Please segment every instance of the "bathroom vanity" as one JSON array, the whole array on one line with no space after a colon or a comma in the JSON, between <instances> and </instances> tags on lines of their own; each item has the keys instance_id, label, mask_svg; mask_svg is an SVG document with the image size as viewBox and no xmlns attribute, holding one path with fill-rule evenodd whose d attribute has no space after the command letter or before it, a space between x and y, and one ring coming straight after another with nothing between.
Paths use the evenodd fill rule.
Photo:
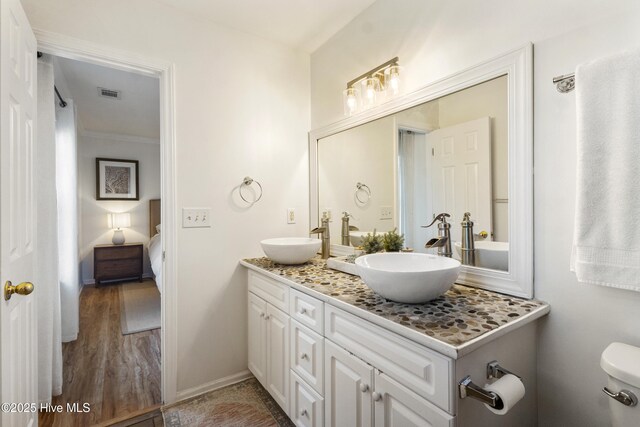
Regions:
<instances>
[{"instance_id":1,"label":"bathroom vanity","mask_svg":"<svg viewBox=\"0 0 640 427\"><path fill-rule=\"evenodd\" d=\"M548 304L534 300L528 300L457 284L442 297L425 304L402 304L386 300L373 292L356 276L328 269L324 260L318 257L303 265L291 266L276 264L265 257L240 261L248 270L249 369L296 424L300 426L386 426L397 425L470 426L537 426L536 391L536 320L550 312ZM520 376L526 389L526 395L505 415L495 415L480 402L471 398L460 398L458 382L468 375L481 388L487 381L487 364L495 360L503 367Z\"/></svg>"}]
</instances>

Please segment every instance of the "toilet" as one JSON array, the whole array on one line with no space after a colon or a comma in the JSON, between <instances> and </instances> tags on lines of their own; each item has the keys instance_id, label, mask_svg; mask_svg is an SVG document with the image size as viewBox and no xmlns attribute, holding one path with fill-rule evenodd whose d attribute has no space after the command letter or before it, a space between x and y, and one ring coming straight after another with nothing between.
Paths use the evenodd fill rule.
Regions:
<instances>
[{"instance_id":1,"label":"toilet","mask_svg":"<svg viewBox=\"0 0 640 427\"><path fill-rule=\"evenodd\" d=\"M612 427L635 427L640 426L640 404L634 404L640 396L640 348L625 344L614 342L607 347L602 354L601 359L601 367L608 375L608 383L607 387L608 391L615 395L621 392L626 393L633 402L628 406L620 402L613 397L609 397L610 413Z\"/></svg>"}]
</instances>

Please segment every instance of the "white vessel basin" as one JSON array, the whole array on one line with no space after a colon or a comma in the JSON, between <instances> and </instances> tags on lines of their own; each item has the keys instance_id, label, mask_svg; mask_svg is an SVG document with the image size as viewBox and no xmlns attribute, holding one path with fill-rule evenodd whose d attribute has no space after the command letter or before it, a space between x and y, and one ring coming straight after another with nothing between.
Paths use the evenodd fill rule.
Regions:
<instances>
[{"instance_id":1,"label":"white vessel basin","mask_svg":"<svg viewBox=\"0 0 640 427\"><path fill-rule=\"evenodd\" d=\"M367 285L375 292L387 299L404 303L421 303L429 301L445 293L454 283L457 278L461 265L459 261L449 258L429 254L415 253L380 253L358 257L355 261L358 274Z\"/></svg>"},{"instance_id":2,"label":"white vessel basin","mask_svg":"<svg viewBox=\"0 0 640 427\"><path fill-rule=\"evenodd\" d=\"M484 268L504 271L508 271L509 242L481 241L477 241L474 243L476 255L475 256L476 266ZM457 253L460 257L462 256L461 243L456 241L454 245Z\"/></svg>"},{"instance_id":3,"label":"white vessel basin","mask_svg":"<svg viewBox=\"0 0 640 427\"><path fill-rule=\"evenodd\" d=\"M260 242L263 250L269 259L277 263L293 265L294 264L301 264L306 262L315 256L321 247L322 243L321 239L301 237L291 237L287 238L275 238L263 240Z\"/></svg>"},{"instance_id":4,"label":"white vessel basin","mask_svg":"<svg viewBox=\"0 0 640 427\"><path fill-rule=\"evenodd\" d=\"M349 233L351 246L358 247L362 246L363 240L364 237L368 234L372 234L372 232L370 231L350 231Z\"/></svg>"}]
</instances>

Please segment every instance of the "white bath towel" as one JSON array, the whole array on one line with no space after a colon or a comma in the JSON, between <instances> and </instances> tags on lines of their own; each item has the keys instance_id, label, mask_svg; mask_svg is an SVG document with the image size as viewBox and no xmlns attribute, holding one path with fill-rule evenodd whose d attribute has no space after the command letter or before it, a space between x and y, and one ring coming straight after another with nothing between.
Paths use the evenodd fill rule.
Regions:
<instances>
[{"instance_id":1,"label":"white bath towel","mask_svg":"<svg viewBox=\"0 0 640 427\"><path fill-rule=\"evenodd\" d=\"M574 241L571 260L571 267L580 282L640 291L640 51L614 55L581 65L576 71L577 139L577 179Z\"/></svg>"}]
</instances>

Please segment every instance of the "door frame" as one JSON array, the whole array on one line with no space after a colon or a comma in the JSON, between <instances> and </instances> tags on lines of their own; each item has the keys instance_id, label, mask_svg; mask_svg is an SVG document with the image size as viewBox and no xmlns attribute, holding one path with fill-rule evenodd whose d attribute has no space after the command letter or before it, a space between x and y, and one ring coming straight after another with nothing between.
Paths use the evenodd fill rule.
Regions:
<instances>
[{"instance_id":1,"label":"door frame","mask_svg":"<svg viewBox=\"0 0 640 427\"><path fill-rule=\"evenodd\" d=\"M175 65L171 62L154 59L92 43L87 41L33 28L37 41L39 51L61 57L77 60L120 70L159 78L160 88L160 139L161 161L161 187L162 249L164 254L161 317L161 391L163 404L169 404L176 401L177 391L177 260L178 253L177 246L176 186L175 85Z\"/></svg>"}]
</instances>

